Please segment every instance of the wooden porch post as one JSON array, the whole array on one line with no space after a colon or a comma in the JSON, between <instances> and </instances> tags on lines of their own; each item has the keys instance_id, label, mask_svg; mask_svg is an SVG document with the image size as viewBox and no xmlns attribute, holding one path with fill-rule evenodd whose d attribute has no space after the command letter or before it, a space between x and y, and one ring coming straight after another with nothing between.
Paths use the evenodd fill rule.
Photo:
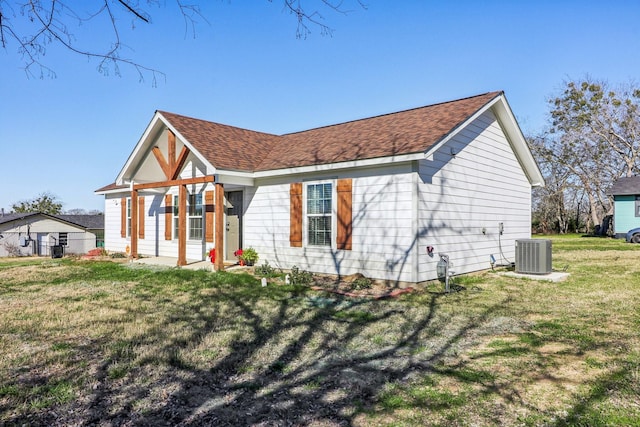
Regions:
<instances>
[{"instance_id":1,"label":"wooden porch post","mask_svg":"<svg viewBox=\"0 0 640 427\"><path fill-rule=\"evenodd\" d=\"M224 269L224 234L225 230L224 219L224 188L222 183L215 183L215 234L214 238L215 242L216 257L214 266L217 271L220 271Z\"/></svg>"},{"instance_id":2,"label":"wooden porch post","mask_svg":"<svg viewBox=\"0 0 640 427\"><path fill-rule=\"evenodd\" d=\"M187 190L186 185L179 185L178 210L178 257L177 266L183 266L187 264L186 251L187 226L186 222L187 196Z\"/></svg>"},{"instance_id":3,"label":"wooden porch post","mask_svg":"<svg viewBox=\"0 0 640 427\"><path fill-rule=\"evenodd\" d=\"M130 232L131 244L131 255L134 259L138 257L138 206L138 192L136 189L132 189L131 196L131 228Z\"/></svg>"}]
</instances>

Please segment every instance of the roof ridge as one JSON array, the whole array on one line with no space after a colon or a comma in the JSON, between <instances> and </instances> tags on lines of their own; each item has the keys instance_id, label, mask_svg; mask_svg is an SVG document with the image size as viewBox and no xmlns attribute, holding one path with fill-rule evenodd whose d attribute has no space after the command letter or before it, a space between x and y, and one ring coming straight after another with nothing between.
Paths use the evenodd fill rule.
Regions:
<instances>
[{"instance_id":1,"label":"roof ridge","mask_svg":"<svg viewBox=\"0 0 640 427\"><path fill-rule=\"evenodd\" d=\"M313 128L283 134L279 136L287 136L294 135L317 130L359 122L403 113L419 110L421 109L434 107L442 105L454 103L494 94L498 96L504 93L504 91L493 91L452 100L439 102L422 106L409 108L402 110L379 114L377 115L350 120L343 122L330 124Z\"/></svg>"},{"instance_id":2,"label":"roof ridge","mask_svg":"<svg viewBox=\"0 0 640 427\"><path fill-rule=\"evenodd\" d=\"M271 136L281 136L276 134L245 128L233 125L226 124L209 120L201 119L177 113L161 110L156 110L157 113L164 114L169 114L175 116L181 117L185 119L208 123L228 128L231 128L243 131L256 133Z\"/></svg>"}]
</instances>

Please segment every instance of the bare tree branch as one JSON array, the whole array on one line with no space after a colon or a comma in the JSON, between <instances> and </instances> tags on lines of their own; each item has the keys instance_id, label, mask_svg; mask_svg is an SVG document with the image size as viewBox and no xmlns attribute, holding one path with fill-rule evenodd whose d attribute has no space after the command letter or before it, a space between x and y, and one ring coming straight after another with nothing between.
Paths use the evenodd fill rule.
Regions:
<instances>
[{"instance_id":1,"label":"bare tree branch","mask_svg":"<svg viewBox=\"0 0 640 427\"><path fill-rule=\"evenodd\" d=\"M134 59L123 57L122 53L126 47L121 37L122 17L130 17L134 29L137 22L151 24L150 6L162 7L165 2L158 0L86 0L78 4L71 4L64 0L0 0L0 45L6 49L14 42L24 62L24 70L28 77L34 76L33 69L39 69L41 78L46 74L54 78L56 73L44 63L44 57L51 46L58 45L76 54L98 60L97 70L101 73L107 75L113 70L115 75L120 76L120 66L125 65L136 70L141 81L150 73L155 86L157 76L165 77L164 73L155 68L143 65ZM325 23L319 9L313 10L302 7L303 0L282 0L285 9L296 16L297 24L296 37L305 39L313 27L319 28L322 35L331 35L333 30ZM83 46L74 36L73 29L69 24L75 22L80 26L102 19L109 21L110 31L103 37L110 42L106 50L98 46ZM189 4L182 0L173 0L185 22L185 36L188 31L196 38L196 25L200 22L208 23L197 4ZM350 11L343 8L343 1L331 0L316 0L321 7L345 15ZM357 2L363 9L367 9L362 0L350 0Z\"/></svg>"}]
</instances>

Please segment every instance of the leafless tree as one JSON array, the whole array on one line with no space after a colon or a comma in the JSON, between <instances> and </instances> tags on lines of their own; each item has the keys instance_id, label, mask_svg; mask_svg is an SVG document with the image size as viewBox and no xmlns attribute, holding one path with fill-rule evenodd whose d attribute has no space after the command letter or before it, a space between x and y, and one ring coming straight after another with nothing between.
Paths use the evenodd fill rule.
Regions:
<instances>
[{"instance_id":1,"label":"leafless tree","mask_svg":"<svg viewBox=\"0 0 640 427\"><path fill-rule=\"evenodd\" d=\"M582 200L584 196L588 202L588 208L581 211L588 213L587 222L594 227L600 224L604 216L611 213L613 203L606 195L607 190L618 177L636 175L640 170L640 88L630 83L613 90L607 83L586 78L580 82L568 81L561 93L550 100L550 128L543 136L530 140L530 145L548 173L554 176L546 182L567 184L547 191L558 191L565 205L568 201L568 189L573 190L573 200ZM556 211L560 207L559 200L555 204ZM581 209L578 203L574 209Z\"/></svg>"},{"instance_id":2,"label":"leafless tree","mask_svg":"<svg viewBox=\"0 0 640 427\"><path fill-rule=\"evenodd\" d=\"M76 54L99 61L97 68L100 73L120 75L120 67L124 65L136 70L142 81L146 75L151 75L154 85L159 77L165 78L164 73L124 55L127 46L122 36L128 22L131 28L144 24L152 24L152 9L165 6L165 2L160 0L87 0L79 3L66 0L0 0L0 46L5 49L15 49L24 62L24 69L29 77L55 77L55 71L46 64L44 58L49 48L55 45L60 46ZM296 37L305 39L311 32L311 28L318 28L322 35L332 35L332 30L325 22L321 10L327 10L344 14L348 13L343 0L311 0L316 3L310 9L307 3L300 0L283 0L284 9L296 17L297 21ZM196 35L196 24L207 21L198 3L188 4L181 0L174 0L173 3L184 20L185 32ZM104 36L105 47L83 44L83 40L77 39L74 32L81 26L107 23L109 30ZM351 0L364 8L363 0Z\"/></svg>"}]
</instances>

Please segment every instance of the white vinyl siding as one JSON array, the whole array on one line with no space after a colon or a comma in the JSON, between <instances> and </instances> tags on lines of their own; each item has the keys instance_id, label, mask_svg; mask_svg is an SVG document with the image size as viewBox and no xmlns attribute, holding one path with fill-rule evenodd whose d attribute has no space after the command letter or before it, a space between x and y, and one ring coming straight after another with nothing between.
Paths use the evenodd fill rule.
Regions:
<instances>
[{"instance_id":1,"label":"white vinyl siding","mask_svg":"<svg viewBox=\"0 0 640 427\"><path fill-rule=\"evenodd\" d=\"M297 267L319 273L347 275L359 272L368 277L391 280L409 281L411 277L410 265L407 261L406 248L411 247L413 239L412 230L413 215L410 208L412 204L411 164L379 167L373 177L370 170L338 178L352 178L352 208L353 214L352 251L337 250L331 246L320 246L304 245L300 248L290 246L289 239L290 206L289 183L262 183L252 192L246 192L245 197L251 202L245 213L245 247L253 246L260 254L260 263L267 261L272 265L283 268ZM304 181L304 187L315 182ZM335 216L335 205L330 210ZM322 182L323 176L318 176L318 182ZM332 185L332 198L335 191ZM304 229L305 236L308 231Z\"/></svg>"},{"instance_id":2,"label":"white vinyl siding","mask_svg":"<svg viewBox=\"0 0 640 427\"><path fill-rule=\"evenodd\" d=\"M419 248L419 281L430 280L436 277L435 272L439 253L448 254L452 263L454 272L458 274L490 268L489 258L492 254L500 264L514 261L515 251L515 239L530 238L531 214L531 187L499 124L491 112L486 112L459 133L434 155L433 161L425 160L419 162L418 220ZM432 258L425 255L427 246L434 246L436 255ZM503 235L499 233L500 222L504 227Z\"/></svg>"}]
</instances>

